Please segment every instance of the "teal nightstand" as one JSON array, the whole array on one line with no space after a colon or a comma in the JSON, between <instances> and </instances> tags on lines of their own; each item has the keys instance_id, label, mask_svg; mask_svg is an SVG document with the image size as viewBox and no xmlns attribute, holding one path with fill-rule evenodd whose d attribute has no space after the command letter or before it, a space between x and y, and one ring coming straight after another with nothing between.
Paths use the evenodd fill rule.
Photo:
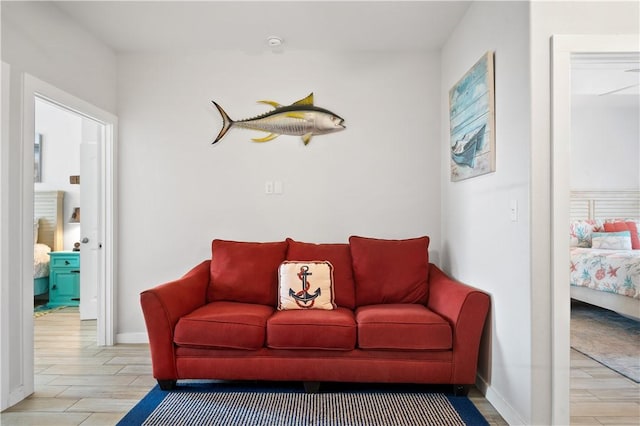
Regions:
<instances>
[{"instance_id":1,"label":"teal nightstand","mask_svg":"<svg viewBox=\"0 0 640 426\"><path fill-rule=\"evenodd\" d=\"M80 288L80 252L63 251L49 253L50 257L49 301L48 304L51 307L64 306L79 306Z\"/></svg>"}]
</instances>

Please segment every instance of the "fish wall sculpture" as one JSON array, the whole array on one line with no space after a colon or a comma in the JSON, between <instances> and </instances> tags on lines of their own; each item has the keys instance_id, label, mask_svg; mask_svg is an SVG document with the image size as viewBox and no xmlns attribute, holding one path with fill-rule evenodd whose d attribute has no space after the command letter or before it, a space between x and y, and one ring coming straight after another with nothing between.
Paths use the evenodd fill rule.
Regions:
<instances>
[{"instance_id":1,"label":"fish wall sculpture","mask_svg":"<svg viewBox=\"0 0 640 426\"><path fill-rule=\"evenodd\" d=\"M301 136L305 146L307 145L313 136L328 134L345 129L342 118L328 110L314 106L313 93L289 106L283 106L276 102L263 100L257 102L271 105L274 109L264 114L248 119L233 121L216 101L212 101L223 118L223 126L220 132L212 144L219 142L232 127L236 127L261 131L269 133L266 137L251 139L256 142L266 142L274 139L281 135L292 135Z\"/></svg>"}]
</instances>

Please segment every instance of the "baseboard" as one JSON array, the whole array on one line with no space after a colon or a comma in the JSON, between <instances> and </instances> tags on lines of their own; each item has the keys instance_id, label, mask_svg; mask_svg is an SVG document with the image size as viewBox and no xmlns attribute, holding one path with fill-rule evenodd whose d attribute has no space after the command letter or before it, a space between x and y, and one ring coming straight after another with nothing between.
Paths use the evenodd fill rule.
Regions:
<instances>
[{"instance_id":1,"label":"baseboard","mask_svg":"<svg viewBox=\"0 0 640 426\"><path fill-rule=\"evenodd\" d=\"M478 375L476 378L476 386L480 392L484 395L486 400L492 405L509 425L524 425L526 424L515 409L506 401L502 395L486 382L483 378Z\"/></svg>"},{"instance_id":2,"label":"baseboard","mask_svg":"<svg viewBox=\"0 0 640 426\"><path fill-rule=\"evenodd\" d=\"M116 344L149 344L148 336L146 333L118 333L116 336Z\"/></svg>"},{"instance_id":3,"label":"baseboard","mask_svg":"<svg viewBox=\"0 0 640 426\"><path fill-rule=\"evenodd\" d=\"M8 403L7 407L3 407L3 410L17 404L18 403L25 399L25 398L30 395L27 394L24 386L19 386L19 387L10 392L8 398Z\"/></svg>"}]
</instances>

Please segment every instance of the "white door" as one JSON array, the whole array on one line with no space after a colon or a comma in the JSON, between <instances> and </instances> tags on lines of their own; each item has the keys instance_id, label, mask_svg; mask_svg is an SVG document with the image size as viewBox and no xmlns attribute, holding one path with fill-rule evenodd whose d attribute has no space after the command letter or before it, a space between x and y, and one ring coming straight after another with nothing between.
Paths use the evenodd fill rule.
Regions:
<instances>
[{"instance_id":1,"label":"white door","mask_svg":"<svg viewBox=\"0 0 640 426\"><path fill-rule=\"evenodd\" d=\"M82 117L82 139L80 147L80 202L81 212L80 225L81 229L80 274L80 320L98 319L98 291L101 274L100 256L99 252L102 248L102 235L100 235L100 208L99 204L101 187L100 180L100 169L101 163L100 155L104 132L104 126L96 121Z\"/></svg>"}]
</instances>

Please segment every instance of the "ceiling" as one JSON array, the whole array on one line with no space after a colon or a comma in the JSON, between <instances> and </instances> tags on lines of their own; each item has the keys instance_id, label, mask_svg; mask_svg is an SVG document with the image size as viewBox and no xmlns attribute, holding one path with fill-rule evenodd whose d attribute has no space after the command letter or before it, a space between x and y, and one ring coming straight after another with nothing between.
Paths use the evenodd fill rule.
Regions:
<instances>
[{"instance_id":1,"label":"ceiling","mask_svg":"<svg viewBox=\"0 0 640 426\"><path fill-rule=\"evenodd\" d=\"M363 0L341 1L332 0L316 1L301 0L273 1L269 0L251 1L240 0L178 1L52 1L60 10L118 53L186 52L208 50L233 50L254 54L271 50L277 52L298 50L343 51L417 51L440 50L473 1L395 1ZM572 58L572 85L575 102L592 102L638 106L640 102L640 72L630 71L640 69L640 54L584 54ZM274 49L267 42L269 36L281 37L284 42L282 46Z\"/></svg>"},{"instance_id":2,"label":"ceiling","mask_svg":"<svg viewBox=\"0 0 640 426\"><path fill-rule=\"evenodd\" d=\"M572 91L574 104L581 105L592 105L596 104L617 107L640 106L640 52L635 53L595 53L573 54L572 59Z\"/></svg>"},{"instance_id":3,"label":"ceiling","mask_svg":"<svg viewBox=\"0 0 640 426\"><path fill-rule=\"evenodd\" d=\"M283 50L295 50L299 49L336 51L371 50L438 50L443 45L470 5L470 1L246 1L54 1L57 7L118 53L131 53L212 49L237 50L253 52L269 49L267 38L274 35L284 39Z\"/></svg>"},{"instance_id":4,"label":"ceiling","mask_svg":"<svg viewBox=\"0 0 640 426\"><path fill-rule=\"evenodd\" d=\"M615 93L632 94L640 94L640 57L640 53L612 53L574 54L572 58L572 90L574 94L595 94L604 96Z\"/></svg>"}]
</instances>

